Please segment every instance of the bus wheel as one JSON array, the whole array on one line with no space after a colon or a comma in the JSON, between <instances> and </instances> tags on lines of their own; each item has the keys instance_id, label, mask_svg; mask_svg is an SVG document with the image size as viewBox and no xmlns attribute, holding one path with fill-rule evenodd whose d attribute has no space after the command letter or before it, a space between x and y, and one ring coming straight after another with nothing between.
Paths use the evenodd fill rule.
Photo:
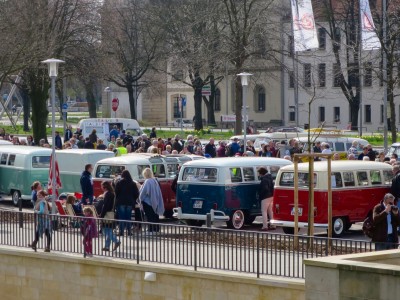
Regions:
<instances>
[{"instance_id":1,"label":"bus wheel","mask_svg":"<svg viewBox=\"0 0 400 300\"><path fill-rule=\"evenodd\" d=\"M231 213L230 219L227 223L227 224L229 228L238 229L236 230L242 229L245 223L245 215L243 211L241 210L236 210Z\"/></svg>"},{"instance_id":2,"label":"bus wheel","mask_svg":"<svg viewBox=\"0 0 400 300\"><path fill-rule=\"evenodd\" d=\"M257 216L251 215L246 214L245 217L245 225L253 225L251 224L255 221L256 217Z\"/></svg>"},{"instance_id":3,"label":"bus wheel","mask_svg":"<svg viewBox=\"0 0 400 300\"><path fill-rule=\"evenodd\" d=\"M293 235L294 233L294 227L282 227L283 232L286 234L288 234Z\"/></svg>"},{"instance_id":4,"label":"bus wheel","mask_svg":"<svg viewBox=\"0 0 400 300\"><path fill-rule=\"evenodd\" d=\"M336 217L338 218L334 218L332 224L332 234L334 237L338 237L342 236L347 227L346 223L347 223L345 218L343 217Z\"/></svg>"},{"instance_id":5,"label":"bus wheel","mask_svg":"<svg viewBox=\"0 0 400 300\"><path fill-rule=\"evenodd\" d=\"M12 195L12 200L15 207L16 205L16 208L19 204L20 194L18 190L15 190Z\"/></svg>"}]
</instances>

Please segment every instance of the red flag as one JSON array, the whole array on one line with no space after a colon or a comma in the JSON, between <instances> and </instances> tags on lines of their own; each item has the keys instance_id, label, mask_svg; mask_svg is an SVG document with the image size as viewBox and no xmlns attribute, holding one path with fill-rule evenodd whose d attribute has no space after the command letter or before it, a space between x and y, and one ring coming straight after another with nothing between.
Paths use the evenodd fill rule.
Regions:
<instances>
[{"instance_id":1,"label":"red flag","mask_svg":"<svg viewBox=\"0 0 400 300\"><path fill-rule=\"evenodd\" d=\"M56 158L55 163L56 182L56 192L57 198L59 195L58 191L61 187L62 189L62 186L60 178L59 168L58 163ZM53 157L51 155L50 162L49 174L48 187L48 192L51 196L52 192L52 187L53 177L52 170L51 165L52 167L52 161Z\"/></svg>"}]
</instances>

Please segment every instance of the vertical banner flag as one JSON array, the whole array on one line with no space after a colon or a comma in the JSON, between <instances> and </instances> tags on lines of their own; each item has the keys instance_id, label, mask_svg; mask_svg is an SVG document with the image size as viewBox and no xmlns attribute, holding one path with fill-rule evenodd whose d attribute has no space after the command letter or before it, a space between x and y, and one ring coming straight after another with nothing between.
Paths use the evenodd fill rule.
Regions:
<instances>
[{"instance_id":1,"label":"vertical banner flag","mask_svg":"<svg viewBox=\"0 0 400 300\"><path fill-rule=\"evenodd\" d=\"M361 27L362 47L363 50L367 50L380 49L381 45L377 35L375 31L375 28L369 5L369 0L360 0Z\"/></svg>"},{"instance_id":2,"label":"vertical banner flag","mask_svg":"<svg viewBox=\"0 0 400 300\"><path fill-rule=\"evenodd\" d=\"M314 49L319 47L317 34L313 13L311 0L291 0L292 18L293 25L294 47L294 51L305 51L310 49Z\"/></svg>"},{"instance_id":3,"label":"vertical banner flag","mask_svg":"<svg viewBox=\"0 0 400 300\"><path fill-rule=\"evenodd\" d=\"M56 158L55 163L56 189L56 193L57 197L59 195L58 192L59 189L62 188L62 184L60 178L59 166L58 165L57 159ZM52 168L51 168L53 156L51 154L50 161L49 175L48 184L48 192L51 196L53 187L52 185L53 179L54 174L52 172Z\"/></svg>"}]
</instances>

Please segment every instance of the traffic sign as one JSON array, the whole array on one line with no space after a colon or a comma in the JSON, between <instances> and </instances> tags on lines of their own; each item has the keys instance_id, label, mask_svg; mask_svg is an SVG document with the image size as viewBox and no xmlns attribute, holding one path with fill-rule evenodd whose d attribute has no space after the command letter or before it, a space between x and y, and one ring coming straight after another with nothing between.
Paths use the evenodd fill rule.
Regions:
<instances>
[{"instance_id":1,"label":"traffic sign","mask_svg":"<svg viewBox=\"0 0 400 300\"><path fill-rule=\"evenodd\" d=\"M202 91L202 96L210 96L211 94L211 87L209 86L203 86Z\"/></svg>"},{"instance_id":2,"label":"traffic sign","mask_svg":"<svg viewBox=\"0 0 400 300\"><path fill-rule=\"evenodd\" d=\"M119 100L118 98L114 98L112 101L112 109L115 113L117 111L119 104Z\"/></svg>"},{"instance_id":3,"label":"traffic sign","mask_svg":"<svg viewBox=\"0 0 400 300\"><path fill-rule=\"evenodd\" d=\"M63 113L67 113L68 111L68 104L66 103L65 102L62 106L62 111Z\"/></svg>"}]
</instances>

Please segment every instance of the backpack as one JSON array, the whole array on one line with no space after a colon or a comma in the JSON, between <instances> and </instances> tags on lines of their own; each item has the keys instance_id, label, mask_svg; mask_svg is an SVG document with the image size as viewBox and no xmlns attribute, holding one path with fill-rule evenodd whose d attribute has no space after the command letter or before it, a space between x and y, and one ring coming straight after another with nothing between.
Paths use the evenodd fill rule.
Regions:
<instances>
[{"instance_id":1,"label":"backpack","mask_svg":"<svg viewBox=\"0 0 400 300\"><path fill-rule=\"evenodd\" d=\"M373 237L374 227L372 215L369 215L363 222L363 224L362 229L364 233L367 237L371 238Z\"/></svg>"}]
</instances>

